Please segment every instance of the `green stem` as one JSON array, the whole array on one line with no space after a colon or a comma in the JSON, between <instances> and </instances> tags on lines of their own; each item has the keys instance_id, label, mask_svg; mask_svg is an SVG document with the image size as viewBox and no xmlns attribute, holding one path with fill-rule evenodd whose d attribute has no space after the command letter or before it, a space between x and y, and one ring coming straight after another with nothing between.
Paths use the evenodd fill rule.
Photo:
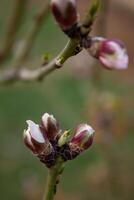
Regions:
<instances>
[{"instance_id":1,"label":"green stem","mask_svg":"<svg viewBox=\"0 0 134 200\"><path fill-rule=\"evenodd\" d=\"M61 67L68 58L74 55L74 52L76 48L79 43L79 40L77 39L70 39L65 47L56 58L55 58L49 63L43 67L41 66L40 68L34 69L22 69L24 68L17 70L13 68L10 72L8 71L1 72L0 77L0 83L12 83L18 80L23 81L30 81L41 80L46 76L55 70Z\"/></svg>"},{"instance_id":2,"label":"green stem","mask_svg":"<svg viewBox=\"0 0 134 200\"><path fill-rule=\"evenodd\" d=\"M49 171L48 177L47 184L46 192L43 198L43 200L53 200L56 193L57 185L59 182L59 180L60 176L64 169L64 165L63 162L59 161L58 161L56 165L52 168Z\"/></svg>"}]
</instances>

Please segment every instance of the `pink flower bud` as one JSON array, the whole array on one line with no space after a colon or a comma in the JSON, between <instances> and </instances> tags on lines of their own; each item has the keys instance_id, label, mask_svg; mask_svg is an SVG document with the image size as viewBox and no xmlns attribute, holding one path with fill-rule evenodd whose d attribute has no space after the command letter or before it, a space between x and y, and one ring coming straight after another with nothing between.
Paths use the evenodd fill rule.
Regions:
<instances>
[{"instance_id":1,"label":"pink flower bud","mask_svg":"<svg viewBox=\"0 0 134 200\"><path fill-rule=\"evenodd\" d=\"M57 121L53 116L54 115L48 115L50 114L46 113L42 116L41 125L41 127L40 127L43 133L44 131L46 135L47 135L48 139L52 140L56 139L56 138L60 132L60 130L59 125Z\"/></svg>"},{"instance_id":2,"label":"pink flower bud","mask_svg":"<svg viewBox=\"0 0 134 200\"><path fill-rule=\"evenodd\" d=\"M51 6L52 12L57 22L61 28L65 31L69 29L75 24L77 23L77 19L78 17L77 15L76 0L51 0Z\"/></svg>"},{"instance_id":3,"label":"pink flower bud","mask_svg":"<svg viewBox=\"0 0 134 200\"><path fill-rule=\"evenodd\" d=\"M89 49L90 54L96 58L102 63L105 68L109 69L113 69L122 70L127 68L129 60L127 52L122 42L118 40L113 40L105 39L100 37L96 37L91 39Z\"/></svg>"},{"instance_id":4,"label":"pink flower bud","mask_svg":"<svg viewBox=\"0 0 134 200\"><path fill-rule=\"evenodd\" d=\"M46 150L47 152L47 153L52 151L52 148L48 140L44 136L39 127L39 125L35 124L33 121L29 120L27 121L28 127L29 128L25 131L24 132L24 142L26 145L34 154L39 155L43 153L45 153Z\"/></svg>"},{"instance_id":5,"label":"pink flower bud","mask_svg":"<svg viewBox=\"0 0 134 200\"><path fill-rule=\"evenodd\" d=\"M70 142L70 144L76 145L80 147L81 150L84 150L90 147L93 141L94 131L92 127L86 124L81 124L79 125L78 125L74 133L74 135Z\"/></svg>"}]
</instances>

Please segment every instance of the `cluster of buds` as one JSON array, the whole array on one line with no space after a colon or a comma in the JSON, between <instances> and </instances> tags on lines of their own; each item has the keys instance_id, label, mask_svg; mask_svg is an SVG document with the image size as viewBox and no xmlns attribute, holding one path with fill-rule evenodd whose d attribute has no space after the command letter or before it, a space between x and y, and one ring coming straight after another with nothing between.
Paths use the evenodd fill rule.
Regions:
<instances>
[{"instance_id":1,"label":"cluster of buds","mask_svg":"<svg viewBox=\"0 0 134 200\"><path fill-rule=\"evenodd\" d=\"M101 63L106 69L115 69L119 70L126 69L128 66L129 59L128 58L127 52L122 42L118 40L113 40L107 39L100 37L88 37L88 34L89 30L84 36L82 30L83 25L79 23L78 10L77 12L76 0L51 0L51 6L52 12L57 22L60 27L68 36L72 38L77 37L80 39L81 48L78 52L83 48L87 48L90 55L98 59ZM92 16L94 9L96 12L99 4L97 3L98 4L93 4L90 11ZM90 30L90 27L87 28ZM94 21L94 16L93 19Z\"/></svg>"},{"instance_id":2,"label":"cluster of buds","mask_svg":"<svg viewBox=\"0 0 134 200\"><path fill-rule=\"evenodd\" d=\"M42 162L49 168L55 165L58 158L60 157L63 161L72 160L82 152L90 147L93 141L94 131L91 126L90 126L86 124L82 124L78 125L71 137L70 131L68 131L62 132L57 121L53 116L54 115L48 115L50 114L46 113L42 116L41 123L36 125L33 121L29 120L27 122L28 126L27 130L24 131L24 142L27 147L31 150L33 154L39 158L41 162Z\"/></svg>"}]
</instances>

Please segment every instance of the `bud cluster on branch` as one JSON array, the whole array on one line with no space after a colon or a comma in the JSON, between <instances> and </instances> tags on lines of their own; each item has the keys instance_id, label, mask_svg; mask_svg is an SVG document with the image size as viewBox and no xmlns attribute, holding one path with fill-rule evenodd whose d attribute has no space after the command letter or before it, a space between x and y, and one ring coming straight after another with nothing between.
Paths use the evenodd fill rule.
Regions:
<instances>
[{"instance_id":1,"label":"bud cluster on branch","mask_svg":"<svg viewBox=\"0 0 134 200\"><path fill-rule=\"evenodd\" d=\"M90 55L99 60L102 65L107 69L126 69L128 65L128 57L127 52L122 42L118 40L112 40L99 37L92 37L88 36L89 32L94 21L95 15L99 5L99 1L97 1L91 6L90 13L90 20L85 21L82 25L81 23L80 25L79 14L77 10L76 0L51 0L51 4L52 12L58 24L65 33L71 38L79 38L80 42L80 46L81 46L80 50L81 52L82 48L88 49L88 51Z\"/></svg>"},{"instance_id":2,"label":"bud cluster on branch","mask_svg":"<svg viewBox=\"0 0 134 200\"><path fill-rule=\"evenodd\" d=\"M96 14L99 8L100 0L93 0L89 9L83 20L80 20L80 16L77 9L77 0L51 0L51 10L58 25L65 34L69 37L69 41L67 44L59 54L59 55L50 62L48 60L44 62L42 67L42 65L34 69L28 69L27 67L23 67L32 46L33 41L40 26L43 20L43 16L48 12L48 8L49 2L45 3L38 15L34 19L33 25L27 33L26 36L26 42L22 50L20 55L16 59L11 69L3 71L3 69L0 73L0 83L12 83L16 81L25 81L23 82L32 81L40 81L50 73L57 69L61 68L67 59L68 59L72 56L74 56L84 49L86 49L92 57L96 58L102 65L105 69L111 69L122 70L128 67L129 60L127 52L125 47L122 42L116 39L109 39L103 38L99 36L91 36L90 33L93 25L96 18Z\"/></svg>"},{"instance_id":3,"label":"bud cluster on branch","mask_svg":"<svg viewBox=\"0 0 134 200\"><path fill-rule=\"evenodd\" d=\"M27 121L28 127L28 129L24 131L24 141L26 145L40 160L42 162L49 168L50 168L56 164L57 159L61 158L63 161L72 160L82 152L90 147L93 141L94 131L91 126L90 126L86 124L79 124L73 132L69 131L63 131L61 130L57 121L53 116L54 115L48 115L50 114L46 113L42 116L40 124L35 124L33 121L29 120Z\"/></svg>"}]
</instances>

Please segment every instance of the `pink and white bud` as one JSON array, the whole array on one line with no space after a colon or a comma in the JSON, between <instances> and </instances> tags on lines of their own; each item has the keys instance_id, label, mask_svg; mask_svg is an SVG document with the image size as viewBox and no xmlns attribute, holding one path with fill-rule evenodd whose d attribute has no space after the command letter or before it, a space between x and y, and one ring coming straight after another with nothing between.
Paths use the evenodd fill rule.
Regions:
<instances>
[{"instance_id":1,"label":"pink and white bud","mask_svg":"<svg viewBox=\"0 0 134 200\"><path fill-rule=\"evenodd\" d=\"M70 144L76 145L80 147L81 150L84 150L90 147L93 141L94 132L95 132L92 127L86 124L82 124L78 125L74 133L74 135L70 142Z\"/></svg>"},{"instance_id":2,"label":"pink and white bud","mask_svg":"<svg viewBox=\"0 0 134 200\"><path fill-rule=\"evenodd\" d=\"M95 37L91 39L89 47L89 51L92 56L96 58L102 63L104 67L110 70L110 69L114 69L121 70L126 69L128 66L129 60L128 55L126 49L121 41L117 40L112 40L106 39L99 37Z\"/></svg>"},{"instance_id":3,"label":"pink and white bud","mask_svg":"<svg viewBox=\"0 0 134 200\"><path fill-rule=\"evenodd\" d=\"M50 114L46 113L42 116L41 123L41 127L40 127L43 133L44 131L45 133L46 134L48 139L52 140L56 139L56 138L60 132L60 130L59 125L57 121L54 117L53 115L48 115Z\"/></svg>"},{"instance_id":4,"label":"pink and white bud","mask_svg":"<svg viewBox=\"0 0 134 200\"><path fill-rule=\"evenodd\" d=\"M69 29L75 24L77 23L78 17L77 11L76 0L51 0L51 6L52 12L57 22L62 29L63 30L65 31Z\"/></svg>"},{"instance_id":5,"label":"pink and white bud","mask_svg":"<svg viewBox=\"0 0 134 200\"><path fill-rule=\"evenodd\" d=\"M50 147L49 143L46 137L44 137L44 135L40 129L39 125L35 124L33 121L29 120L27 121L28 127L29 128L25 131L24 132L24 142L26 145L34 154L39 155L43 153L44 153L45 150L46 152L46 148ZM49 150L51 151L50 148Z\"/></svg>"}]
</instances>

